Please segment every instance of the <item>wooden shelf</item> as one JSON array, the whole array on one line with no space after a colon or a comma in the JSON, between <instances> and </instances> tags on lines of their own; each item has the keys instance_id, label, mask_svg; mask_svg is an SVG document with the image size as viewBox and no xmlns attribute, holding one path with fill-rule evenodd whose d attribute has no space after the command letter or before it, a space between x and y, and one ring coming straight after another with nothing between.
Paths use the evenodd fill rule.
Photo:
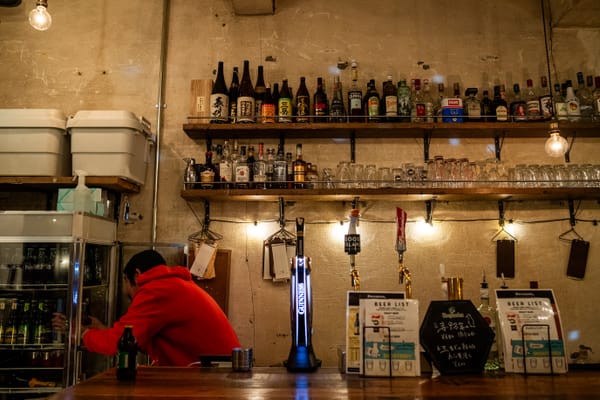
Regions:
<instances>
[{"instance_id":1,"label":"wooden shelf","mask_svg":"<svg viewBox=\"0 0 600 400\"><path fill-rule=\"evenodd\" d=\"M75 187L77 183L72 177L48 177L44 176L38 177L22 176L0 176L0 190L9 191L50 191L65 187ZM85 178L87 187L98 187L113 191L127 193L140 193L140 185L119 177L97 176L89 176Z\"/></svg>"},{"instance_id":2,"label":"wooden shelf","mask_svg":"<svg viewBox=\"0 0 600 400\"><path fill-rule=\"evenodd\" d=\"M205 190L201 189L181 190L181 197L188 201L218 200L223 201L277 201L281 197L286 201L351 201L357 197L361 200L414 201L438 200L443 201L481 201L502 200L511 201L534 200L600 200L600 188L504 188L482 187L480 188L396 188L374 189L209 189Z\"/></svg>"},{"instance_id":3,"label":"wooden shelf","mask_svg":"<svg viewBox=\"0 0 600 400\"><path fill-rule=\"evenodd\" d=\"M183 129L189 137L193 139L278 138L282 136L289 138L348 138L353 134L358 138L407 138L422 137L427 133L433 138L464 137L462 138L492 138L496 136L531 138L548 136L549 122L507 122L503 123L493 122L488 123L478 122L452 123L315 123L229 124L220 124L200 123L193 121L183 125ZM600 137L600 122L582 122L578 123L562 122L558 125L564 136L569 136L575 133L580 137Z\"/></svg>"}]
</instances>

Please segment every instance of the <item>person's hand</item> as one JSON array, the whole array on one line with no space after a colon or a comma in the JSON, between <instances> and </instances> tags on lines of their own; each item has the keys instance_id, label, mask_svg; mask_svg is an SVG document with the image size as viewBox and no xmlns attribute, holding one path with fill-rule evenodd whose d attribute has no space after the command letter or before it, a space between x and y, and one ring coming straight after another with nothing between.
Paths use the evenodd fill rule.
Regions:
<instances>
[{"instance_id":1,"label":"person's hand","mask_svg":"<svg viewBox=\"0 0 600 400\"><path fill-rule=\"evenodd\" d=\"M82 327L86 328L99 329L107 329L107 326L102 323L98 318L91 316L89 316L89 321L91 322L87 325Z\"/></svg>"},{"instance_id":2,"label":"person's hand","mask_svg":"<svg viewBox=\"0 0 600 400\"><path fill-rule=\"evenodd\" d=\"M57 312L54 312L53 315L52 321L52 325L53 329L64 333L67 329L68 323L68 321L65 314Z\"/></svg>"}]
</instances>

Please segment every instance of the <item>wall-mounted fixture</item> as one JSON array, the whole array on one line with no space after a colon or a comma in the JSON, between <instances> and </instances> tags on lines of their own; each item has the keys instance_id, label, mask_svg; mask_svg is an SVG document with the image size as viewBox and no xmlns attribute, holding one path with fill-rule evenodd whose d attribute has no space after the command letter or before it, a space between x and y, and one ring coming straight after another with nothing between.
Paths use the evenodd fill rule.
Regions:
<instances>
[{"instance_id":1,"label":"wall-mounted fixture","mask_svg":"<svg viewBox=\"0 0 600 400\"><path fill-rule=\"evenodd\" d=\"M50 28L52 23L52 19L51 15L47 11L48 4L47 0L36 0L36 6L29 14L29 21L31 26L37 30L44 31Z\"/></svg>"},{"instance_id":2,"label":"wall-mounted fixture","mask_svg":"<svg viewBox=\"0 0 600 400\"><path fill-rule=\"evenodd\" d=\"M549 135L550 135L545 144L545 151L549 156L554 157L559 157L563 156L568 152L569 146L567 140L560 135L560 131L557 122L552 122L550 125Z\"/></svg>"}]
</instances>

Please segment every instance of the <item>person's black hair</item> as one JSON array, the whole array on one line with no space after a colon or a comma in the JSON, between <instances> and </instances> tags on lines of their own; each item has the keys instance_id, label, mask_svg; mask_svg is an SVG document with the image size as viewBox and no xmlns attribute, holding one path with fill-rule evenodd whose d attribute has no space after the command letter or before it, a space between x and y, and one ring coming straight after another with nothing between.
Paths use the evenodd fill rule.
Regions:
<instances>
[{"instance_id":1,"label":"person's black hair","mask_svg":"<svg viewBox=\"0 0 600 400\"><path fill-rule=\"evenodd\" d=\"M129 260L124 269L123 273L127 278L129 280L130 284L135 285L135 272L139 269L141 273L145 272L150 269L156 266L161 265L166 265L165 259L157 252L153 250L145 250L136 254Z\"/></svg>"}]
</instances>

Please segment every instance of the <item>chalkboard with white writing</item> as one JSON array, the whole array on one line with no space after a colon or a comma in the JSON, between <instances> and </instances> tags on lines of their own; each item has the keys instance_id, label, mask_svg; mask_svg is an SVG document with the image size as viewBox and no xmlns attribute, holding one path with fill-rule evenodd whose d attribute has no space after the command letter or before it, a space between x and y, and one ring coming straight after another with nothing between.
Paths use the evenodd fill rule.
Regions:
<instances>
[{"instance_id":1,"label":"chalkboard with white writing","mask_svg":"<svg viewBox=\"0 0 600 400\"><path fill-rule=\"evenodd\" d=\"M431 361L442 374L457 374L480 373L483 369L494 338L494 333L470 300L454 300L452 301L432 301L429 306L420 328L420 341Z\"/></svg>"}]
</instances>

